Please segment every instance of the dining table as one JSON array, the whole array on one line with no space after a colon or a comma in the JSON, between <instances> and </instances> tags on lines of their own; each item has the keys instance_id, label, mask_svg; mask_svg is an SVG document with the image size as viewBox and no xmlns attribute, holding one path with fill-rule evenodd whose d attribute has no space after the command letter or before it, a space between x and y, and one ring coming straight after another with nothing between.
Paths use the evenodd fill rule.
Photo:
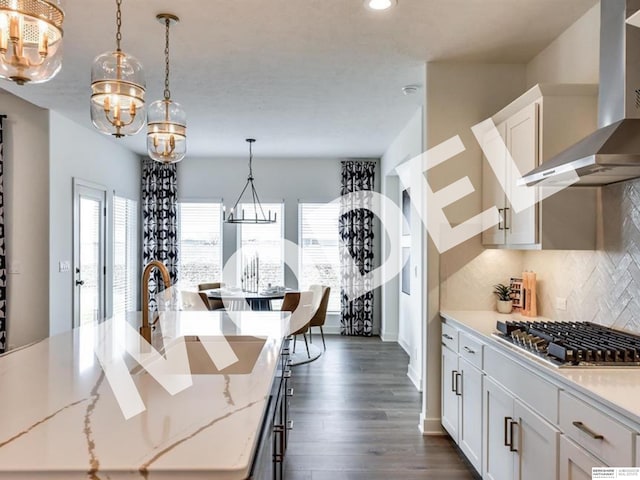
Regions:
<instances>
[{"instance_id":1,"label":"dining table","mask_svg":"<svg viewBox=\"0 0 640 480\"><path fill-rule=\"evenodd\" d=\"M282 300L287 292L293 292L293 289L280 289L266 290L259 292L248 292L240 289L220 288L215 289L205 290L207 297L213 300L223 300L226 309L231 310L244 310L248 309L256 311L272 311L272 300Z\"/></svg>"}]
</instances>

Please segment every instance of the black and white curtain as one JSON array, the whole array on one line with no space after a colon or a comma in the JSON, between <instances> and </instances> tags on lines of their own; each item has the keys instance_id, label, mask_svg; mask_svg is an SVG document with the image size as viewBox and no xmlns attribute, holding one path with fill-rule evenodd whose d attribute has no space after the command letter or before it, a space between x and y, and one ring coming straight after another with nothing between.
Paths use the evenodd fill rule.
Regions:
<instances>
[{"instance_id":1,"label":"black and white curtain","mask_svg":"<svg viewBox=\"0 0 640 480\"><path fill-rule=\"evenodd\" d=\"M342 161L341 214L339 220L339 234L341 241L340 255L341 261L341 335L371 336L373 332L373 293L371 279L364 275L374 270L373 231L374 215L372 211L361 207L372 204L375 174L375 162L363 161ZM357 196L349 195L356 192L360 192Z\"/></svg>"},{"instance_id":2,"label":"black and white curtain","mask_svg":"<svg viewBox=\"0 0 640 480\"><path fill-rule=\"evenodd\" d=\"M0 115L0 354L6 351L7 344L6 321L6 285L7 277L6 272L5 245L4 220L4 200L3 177L4 166L3 155L3 145L4 141L3 134L3 119L7 117Z\"/></svg>"},{"instance_id":3,"label":"black and white curtain","mask_svg":"<svg viewBox=\"0 0 640 480\"><path fill-rule=\"evenodd\" d=\"M172 285L177 282L178 274L177 192L176 164L163 164L147 158L143 160L142 171L142 215L143 237L143 267L153 260L158 260L164 264L169 271ZM149 287L150 301L150 310L154 311L158 308L155 299L155 295L158 291L158 286L163 284L160 274L156 269L151 276Z\"/></svg>"}]
</instances>

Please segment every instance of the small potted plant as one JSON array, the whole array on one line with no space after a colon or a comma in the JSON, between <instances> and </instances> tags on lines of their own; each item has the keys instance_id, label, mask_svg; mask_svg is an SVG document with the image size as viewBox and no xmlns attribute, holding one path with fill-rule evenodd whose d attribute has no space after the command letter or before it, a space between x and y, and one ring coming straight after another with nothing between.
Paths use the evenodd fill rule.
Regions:
<instances>
[{"instance_id":1,"label":"small potted plant","mask_svg":"<svg viewBox=\"0 0 640 480\"><path fill-rule=\"evenodd\" d=\"M503 284L494 285L494 292L497 296L497 310L499 313L503 313L507 314L512 312L513 306L511 295L511 288Z\"/></svg>"}]
</instances>

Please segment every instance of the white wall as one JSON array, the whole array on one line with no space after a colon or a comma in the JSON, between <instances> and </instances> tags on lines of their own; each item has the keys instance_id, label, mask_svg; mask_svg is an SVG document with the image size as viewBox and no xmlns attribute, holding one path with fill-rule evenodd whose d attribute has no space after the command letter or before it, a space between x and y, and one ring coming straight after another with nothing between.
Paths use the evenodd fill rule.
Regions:
<instances>
[{"instance_id":1,"label":"white wall","mask_svg":"<svg viewBox=\"0 0 640 480\"><path fill-rule=\"evenodd\" d=\"M584 83L599 84L599 43L600 21L600 3L598 3L531 61L527 66L527 85L532 86L538 83Z\"/></svg>"},{"instance_id":2,"label":"white wall","mask_svg":"<svg viewBox=\"0 0 640 480\"><path fill-rule=\"evenodd\" d=\"M10 94L0 92L0 113L9 116L4 121L4 196L6 256L9 272L7 292L7 331L9 348L15 348L47 337L49 330L49 304L48 300L49 280L47 268L49 264L49 212L48 208L49 192L48 172L49 146L48 138L49 120L48 112Z\"/></svg>"},{"instance_id":3,"label":"white wall","mask_svg":"<svg viewBox=\"0 0 640 480\"><path fill-rule=\"evenodd\" d=\"M427 150L459 134L466 149L463 153L430 170L427 175L431 188L436 191L463 177L468 177L475 190L472 194L456 202L444 210L451 225L465 221L481 211L481 187L482 157L481 150L471 131L471 127L492 115L524 92L526 84L525 65L504 65L430 63L427 67L426 112L425 132ZM428 300L425 328L426 355L422 419L421 429L426 433L440 432L440 377L441 333L439 311L441 307L441 283L446 284L446 277L441 276L444 271L450 276L470 263L483 252L480 236L476 237L447 252L440 254L430 239L427 244L427 265L425 294Z\"/></svg>"},{"instance_id":4,"label":"white wall","mask_svg":"<svg viewBox=\"0 0 640 480\"><path fill-rule=\"evenodd\" d=\"M75 278L72 272L58 273L58 261L73 261L72 191L72 181L76 178L105 186L109 196L115 194L140 201L140 184L141 160L139 156L119 145L116 140L91 129L77 124L55 112L50 112L49 131L50 140L49 217L51 226L49 252L50 302L50 335L72 329L73 297L73 282ZM108 214L107 231L108 238L107 245L111 245L112 219ZM110 248L108 248L107 267L110 263Z\"/></svg>"},{"instance_id":5,"label":"white wall","mask_svg":"<svg viewBox=\"0 0 640 480\"><path fill-rule=\"evenodd\" d=\"M381 338L391 341L397 340L409 356L408 375L418 389L421 389L422 379L422 328L423 288L422 281L424 232L420 219L414 210L411 215L410 238L411 258L410 268L411 276L411 284L410 295L403 293L399 276L382 286L383 305ZM407 186L402 186L394 170L397 166L421 154L423 150L423 110L421 106L389 147L381 160L383 194L392 200L401 208L401 193ZM389 212L385 212L385 225L395 225L395 229L389 228L389 233L396 237L392 239L383 238L382 251L386 252L393 248L400 250L401 236L401 219L395 217ZM398 254L401 261L401 250ZM388 266L394 269L394 264Z\"/></svg>"},{"instance_id":6,"label":"white wall","mask_svg":"<svg viewBox=\"0 0 640 480\"><path fill-rule=\"evenodd\" d=\"M319 159L291 158L285 159L263 158L259 156L259 141L254 148L255 153L253 167L256 188L262 203L279 202L285 201L285 239L298 243L298 202L328 202L340 197L341 173L340 159ZM240 158L187 158L178 165L178 200L203 200L222 199L227 209L232 207L245 183L248 171L248 157ZM227 261L237 249L236 225L223 224L223 262ZM330 315L327 320L325 331L331 333L339 333L339 315ZM377 329L380 324L380 297L376 292L374 321ZM285 276L285 283L289 286L295 286L295 277L288 271ZM375 233L377 242L379 242L378 229ZM376 177L376 184L380 185L380 179ZM379 247L375 257L379 258ZM375 173L379 178L379 168Z\"/></svg>"}]
</instances>

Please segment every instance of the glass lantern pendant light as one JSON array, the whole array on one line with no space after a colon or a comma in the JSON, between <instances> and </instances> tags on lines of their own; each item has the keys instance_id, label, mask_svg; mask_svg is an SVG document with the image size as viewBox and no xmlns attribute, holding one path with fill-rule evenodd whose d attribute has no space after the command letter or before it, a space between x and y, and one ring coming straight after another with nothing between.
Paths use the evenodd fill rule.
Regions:
<instances>
[{"instance_id":1,"label":"glass lantern pendant light","mask_svg":"<svg viewBox=\"0 0 640 480\"><path fill-rule=\"evenodd\" d=\"M143 68L139 61L121 50L121 26L122 22L121 9L122 0L116 0L117 8L117 17L116 50L112 52L106 52L98 56L94 61L91 74L91 117L93 125L102 133L113 135L118 138L138 133L144 125L145 121L144 101L145 85Z\"/></svg>"},{"instance_id":2,"label":"glass lantern pendant light","mask_svg":"<svg viewBox=\"0 0 640 480\"><path fill-rule=\"evenodd\" d=\"M227 217L226 209L223 210L223 219L225 223L236 224L268 224L277 222L275 211L272 215L270 209L266 215L261 204L255 187L252 166L253 159L252 146L256 140L251 138L245 139L249 144L249 174L246 182L232 209ZM248 214L249 215L245 216L245 210L240 203L247 190L250 194L250 203L247 204Z\"/></svg>"},{"instance_id":3,"label":"glass lantern pendant light","mask_svg":"<svg viewBox=\"0 0 640 480\"><path fill-rule=\"evenodd\" d=\"M54 77L61 70L62 58L62 39L63 35L62 26L64 16L59 0L48 1L42 0L0 0L0 78L11 80L20 85L27 83L42 83Z\"/></svg>"},{"instance_id":4,"label":"glass lantern pendant light","mask_svg":"<svg viewBox=\"0 0 640 480\"><path fill-rule=\"evenodd\" d=\"M183 159L186 153L186 115L180 104L171 100L169 80L170 73L169 50L169 35L170 25L179 21L177 16L161 12L156 18L165 25L165 72L164 99L153 102L148 108L148 117L147 150L150 159L166 164L175 163Z\"/></svg>"}]
</instances>

